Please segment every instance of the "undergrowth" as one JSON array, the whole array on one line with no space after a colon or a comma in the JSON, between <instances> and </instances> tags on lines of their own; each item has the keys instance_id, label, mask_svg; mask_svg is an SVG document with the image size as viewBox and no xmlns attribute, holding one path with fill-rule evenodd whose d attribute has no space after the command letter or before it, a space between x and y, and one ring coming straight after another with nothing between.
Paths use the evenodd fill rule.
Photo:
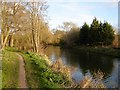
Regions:
<instances>
[{"instance_id":1,"label":"undergrowth","mask_svg":"<svg viewBox=\"0 0 120 90\"><path fill-rule=\"evenodd\" d=\"M58 72L54 72L47 63L47 59L46 61L45 58L36 54L27 52L28 53L22 53L23 56L25 61L25 66L27 77L26 76L28 84L30 88L60 88L64 87L65 84L66 86L70 84L70 82L62 73Z\"/></svg>"}]
</instances>

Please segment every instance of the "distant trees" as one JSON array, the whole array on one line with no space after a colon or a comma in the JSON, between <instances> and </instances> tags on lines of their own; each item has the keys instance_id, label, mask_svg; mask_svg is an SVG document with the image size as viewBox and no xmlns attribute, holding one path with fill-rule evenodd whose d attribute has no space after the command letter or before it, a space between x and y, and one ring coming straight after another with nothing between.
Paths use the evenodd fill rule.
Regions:
<instances>
[{"instance_id":1,"label":"distant trees","mask_svg":"<svg viewBox=\"0 0 120 90\"><path fill-rule=\"evenodd\" d=\"M80 44L83 45L111 45L114 39L114 31L111 25L107 22L102 23L100 22L95 18L94 18L92 23L90 27L85 22L84 25L81 27L80 32Z\"/></svg>"},{"instance_id":2,"label":"distant trees","mask_svg":"<svg viewBox=\"0 0 120 90\"><path fill-rule=\"evenodd\" d=\"M57 27L61 30L56 30L56 32L54 32L54 37L53 44L56 45L66 46L71 47L75 45L79 42L79 28L75 23L71 22L63 22L63 25L59 25L59 27Z\"/></svg>"},{"instance_id":3,"label":"distant trees","mask_svg":"<svg viewBox=\"0 0 120 90\"><path fill-rule=\"evenodd\" d=\"M61 44L61 40L65 34L65 31L60 30L56 30L53 35L53 40L52 44L55 45L60 45Z\"/></svg>"},{"instance_id":4,"label":"distant trees","mask_svg":"<svg viewBox=\"0 0 120 90\"><path fill-rule=\"evenodd\" d=\"M63 37L61 39L61 43L60 41L61 45L62 45L70 47L72 47L76 45L78 45L79 41L79 28L78 27L74 27L72 28L71 29L71 30L65 33Z\"/></svg>"},{"instance_id":5,"label":"distant trees","mask_svg":"<svg viewBox=\"0 0 120 90\"><path fill-rule=\"evenodd\" d=\"M52 43L50 44L55 45L59 45L61 46L72 45L74 41L75 40L77 39L75 37L73 40L73 36L74 37L78 34L80 33L78 31L76 35L74 32L75 30L75 33L77 29L79 31L78 27L77 26L77 25L72 22L63 22L62 25L58 25L58 26L55 30L54 28L53 35ZM79 35L78 36L79 38Z\"/></svg>"},{"instance_id":6,"label":"distant trees","mask_svg":"<svg viewBox=\"0 0 120 90\"><path fill-rule=\"evenodd\" d=\"M114 30L112 26L107 22L101 23L103 22L98 21L97 18L94 18L93 21L90 26L85 22L83 26L79 29L79 27L77 27L77 25L71 22L64 22L62 26L60 26L58 27L62 29L60 30L65 30L63 31L57 30L54 34L54 44L58 45L69 46L67 47L72 47L76 45L85 45L94 46L98 45L103 46L101 45L107 46L112 44L114 39Z\"/></svg>"},{"instance_id":7,"label":"distant trees","mask_svg":"<svg viewBox=\"0 0 120 90\"><path fill-rule=\"evenodd\" d=\"M72 28L76 28L77 26L75 23L71 22L63 22L62 25L60 25L57 27L61 30L63 30L67 32L71 30Z\"/></svg>"}]
</instances>

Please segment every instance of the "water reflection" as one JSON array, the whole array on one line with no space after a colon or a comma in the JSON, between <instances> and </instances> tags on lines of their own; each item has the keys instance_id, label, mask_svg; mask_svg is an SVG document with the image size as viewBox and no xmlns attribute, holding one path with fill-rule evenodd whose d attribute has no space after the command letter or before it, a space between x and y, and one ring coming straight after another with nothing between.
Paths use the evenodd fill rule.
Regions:
<instances>
[{"instance_id":1,"label":"water reflection","mask_svg":"<svg viewBox=\"0 0 120 90\"><path fill-rule=\"evenodd\" d=\"M112 72L113 64L113 58L109 57L101 56L102 55L86 52L82 52L84 51L77 53L73 50L68 50L70 51L65 51L66 53L66 59L67 57L67 56L71 58L67 59L73 62L71 63L78 63L80 68L81 68L83 74L85 75L86 74L88 70L92 73L96 71L100 70L106 74L108 75Z\"/></svg>"},{"instance_id":2,"label":"water reflection","mask_svg":"<svg viewBox=\"0 0 120 90\"><path fill-rule=\"evenodd\" d=\"M77 68L77 70L72 73L72 77L77 81L81 80L85 74L91 74L92 76L92 73L99 70L103 72L105 74L104 79L105 82L108 87L115 86L117 86L117 83L115 83L118 79L118 66L117 68L118 63L118 59L116 59L112 57L101 55L93 53L86 52L73 50L69 49L60 49L60 47L56 47L50 46L46 49L46 52L45 52L47 55L52 61L53 62L58 59L61 58L63 60L64 64ZM111 84L107 83L109 82L114 82Z\"/></svg>"}]
</instances>

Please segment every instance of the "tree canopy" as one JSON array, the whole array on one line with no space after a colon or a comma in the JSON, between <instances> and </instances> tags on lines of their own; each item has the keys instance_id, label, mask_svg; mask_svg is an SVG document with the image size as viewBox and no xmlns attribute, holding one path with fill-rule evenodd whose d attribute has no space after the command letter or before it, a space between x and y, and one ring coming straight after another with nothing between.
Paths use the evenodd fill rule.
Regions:
<instances>
[{"instance_id":1,"label":"tree canopy","mask_svg":"<svg viewBox=\"0 0 120 90\"><path fill-rule=\"evenodd\" d=\"M111 25L107 22L101 23L103 22L98 21L97 18L94 18L92 23L89 28L89 25L87 23L83 23L85 24L80 28L80 44L85 45L111 45L114 39L114 31L112 25Z\"/></svg>"}]
</instances>

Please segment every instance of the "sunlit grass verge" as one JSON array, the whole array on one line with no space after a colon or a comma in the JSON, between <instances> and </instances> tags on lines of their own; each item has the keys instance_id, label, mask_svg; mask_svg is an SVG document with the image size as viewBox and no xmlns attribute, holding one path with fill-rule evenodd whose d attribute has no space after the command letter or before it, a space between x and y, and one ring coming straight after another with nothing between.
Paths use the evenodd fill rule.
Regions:
<instances>
[{"instance_id":1,"label":"sunlit grass verge","mask_svg":"<svg viewBox=\"0 0 120 90\"><path fill-rule=\"evenodd\" d=\"M70 83L71 83L68 78L63 75L63 74L59 72L55 72L51 69L50 65L51 67L50 63L51 64L47 58L48 57L42 56L41 56L37 54L30 52L25 52L23 53L22 54L23 58L24 57L25 62L26 76L29 87L30 88L63 88L63 87L68 85L68 87Z\"/></svg>"},{"instance_id":2,"label":"sunlit grass verge","mask_svg":"<svg viewBox=\"0 0 120 90\"><path fill-rule=\"evenodd\" d=\"M8 50L3 50L2 53L3 57L2 58L2 88L17 88L18 86L18 77L19 67L19 63L18 56L14 53L16 52L6 51Z\"/></svg>"}]
</instances>

